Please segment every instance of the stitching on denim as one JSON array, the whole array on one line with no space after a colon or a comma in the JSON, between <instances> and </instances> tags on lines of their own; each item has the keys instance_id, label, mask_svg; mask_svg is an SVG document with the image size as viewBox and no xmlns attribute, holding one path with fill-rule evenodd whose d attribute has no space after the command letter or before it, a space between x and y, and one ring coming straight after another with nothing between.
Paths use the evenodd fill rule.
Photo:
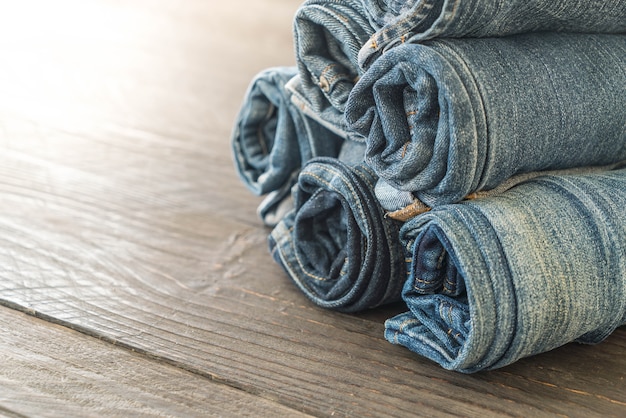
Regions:
<instances>
[{"instance_id":1,"label":"stitching on denim","mask_svg":"<svg viewBox=\"0 0 626 418\"><path fill-rule=\"evenodd\" d=\"M410 324L419 323L419 321L415 318L410 318L403 321L398 328L398 331L396 331L396 335L398 335L400 333L404 333L404 328Z\"/></svg>"},{"instance_id":2,"label":"stitching on denim","mask_svg":"<svg viewBox=\"0 0 626 418\"><path fill-rule=\"evenodd\" d=\"M409 139L404 145L402 149L401 155L401 159L403 159L405 157L407 149L411 141ZM413 126L411 125L409 125L409 129L412 130Z\"/></svg>"},{"instance_id":3,"label":"stitching on denim","mask_svg":"<svg viewBox=\"0 0 626 418\"><path fill-rule=\"evenodd\" d=\"M336 74L335 76L331 78L327 78L325 74L330 71L333 67L337 67L340 65L336 63L334 63L327 65L322 71L319 78L323 77L326 79L329 84L329 88L331 83L335 82L338 78L348 78L345 74L341 73Z\"/></svg>"},{"instance_id":4,"label":"stitching on denim","mask_svg":"<svg viewBox=\"0 0 626 418\"><path fill-rule=\"evenodd\" d=\"M365 165L358 165L354 167L354 171L357 172L362 172L365 174L369 174L369 176L375 179L377 178L377 175L373 172L369 166ZM361 176L358 176L360 180L364 182L369 186L369 190L373 190L375 187L370 178L366 176L365 177ZM374 200L377 202L376 198Z\"/></svg>"},{"instance_id":5,"label":"stitching on denim","mask_svg":"<svg viewBox=\"0 0 626 418\"><path fill-rule=\"evenodd\" d=\"M437 263L437 270L441 270L443 262L444 257L448 254L447 253L444 248L438 258Z\"/></svg>"},{"instance_id":6,"label":"stitching on denim","mask_svg":"<svg viewBox=\"0 0 626 418\"><path fill-rule=\"evenodd\" d=\"M340 173L340 178L345 185L348 186L351 196L354 199L355 203L358 203L359 215L364 219L366 218L361 204L361 200L357 196L351 184L345 180L344 176ZM341 194L338 189L333 186L327 181L316 175L312 173L304 173L301 175L308 175L315 178L326 185L337 193ZM339 173L335 170L332 170L327 167L323 165L317 165L317 168L322 170L332 175L336 175Z\"/></svg>"},{"instance_id":7,"label":"stitching on denim","mask_svg":"<svg viewBox=\"0 0 626 418\"><path fill-rule=\"evenodd\" d=\"M390 27L384 28L380 31L374 34L373 37L380 39L384 37L388 37L388 33L398 31L398 29L407 33L411 30L411 27L406 24L410 22L414 19L422 20L425 16L425 13L421 14L422 10L429 5L432 10L432 4L426 1L421 3L417 10L413 13L408 15L404 18L396 22L392 25ZM378 46L376 40L373 38L371 48L377 50Z\"/></svg>"},{"instance_id":8,"label":"stitching on denim","mask_svg":"<svg viewBox=\"0 0 626 418\"><path fill-rule=\"evenodd\" d=\"M426 284L430 284L436 282L436 278L435 280L426 280L418 278L414 278L414 281L419 283ZM414 287L417 289L417 286Z\"/></svg>"},{"instance_id":9,"label":"stitching on denim","mask_svg":"<svg viewBox=\"0 0 626 418\"><path fill-rule=\"evenodd\" d=\"M446 279L444 280L443 289L445 291L451 293L454 288L456 288L456 286L455 282L451 281L449 277L446 276ZM449 284L450 286L450 287L448 286Z\"/></svg>"},{"instance_id":10,"label":"stitching on denim","mask_svg":"<svg viewBox=\"0 0 626 418\"><path fill-rule=\"evenodd\" d=\"M298 253L294 251L295 257L302 272L309 277L319 281L325 281L329 278L320 277L309 272L304 266L298 255ZM315 179L321 183L326 185L330 189L340 194L342 194L338 190L327 181L313 173L302 173L301 176L309 176ZM348 183L344 181L344 183L348 186L351 193L356 202L359 202L352 188ZM327 169L323 166L318 165L318 168L322 169L331 174L336 174L336 172L331 171ZM359 206L360 215L365 219L364 214L360 205Z\"/></svg>"}]
</instances>

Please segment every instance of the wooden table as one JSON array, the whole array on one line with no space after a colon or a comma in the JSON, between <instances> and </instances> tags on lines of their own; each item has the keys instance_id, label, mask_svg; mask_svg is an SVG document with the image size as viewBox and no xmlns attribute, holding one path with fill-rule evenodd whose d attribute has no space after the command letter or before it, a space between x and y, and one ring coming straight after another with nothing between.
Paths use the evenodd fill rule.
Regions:
<instances>
[{"instance_id":1,"label":"wooden table","mask_svg":"<svg viewBox=\"0 0 626 418\"><path fill-rule=\"evenodd\" d=\"M569 345L498 370L469 376L451 372L383 340L383 320L404 309L394 305L355 316L317 309L300 294L267 253L266 230L254 212L261 199L251 195L236 176L230 150L230 131L247 85L256 72L271 66L294 65L291 24L298 0L57 0L20 0L0 5L0 410L0 416L245 416L450 416L624 416L626 412L626 329L620 328L600 346Z\"/></svg>"}]
</instances>

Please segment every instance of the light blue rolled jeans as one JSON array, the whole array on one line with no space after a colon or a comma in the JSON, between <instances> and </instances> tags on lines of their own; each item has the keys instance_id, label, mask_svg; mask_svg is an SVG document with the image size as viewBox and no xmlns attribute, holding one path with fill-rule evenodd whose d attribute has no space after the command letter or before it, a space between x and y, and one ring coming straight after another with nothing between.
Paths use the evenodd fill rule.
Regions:
<instances>
[{"instance_id":1,"label":"light blue rolled jeans","mask_svg":"<svg viewBox=\"0 0 626 418\"><path fill-rule=\"evenodd\" d=\"M299 8L294 18L294 39L296 60L300 78L300 89L312 111L331 124L335 125L338 131L348 133L343 115L346 101L350 92L361 73L358 64L358 53L363 45L375 31L369 21L361 0L307 0Z\"/></svg>"},{"instance_id":2,"label":"light blue rolled jeans","mask_svg":"<svg viewBox=\"0 0 626 418\"><path fill-rule=\"evenodd\" d=\"M364 70L382 54L395 46L408 42L416 42L435 38L478 37L492 37L541 31L561 32L610 33L626 33L626 0L373 0L362 0L369 18L373 25L377 30L359 52L359 63Z\"/></svg>"},{"instance_id":3,"label":"light blue rolled jeans","mask_svg":"<svg viewBox=\"0 0 626 418\"><path fill-rule=\"evenodd\" d=\"M617 327L626 323L626 169L585 175L541 176L516 186L497 196L439 207L404 224L400 233L400 239L407 253L409 276L403 290L403 298L410 311L386 321L385 337L392 343L404 345L413 351L437 362L445 368L468 373L505 366L521 358L550 350L570 342L599 343Z\"/></svg>"},{"instance_id":4,"label":"light blue rolled jeans","mask_svg":"<svg viewBox=\"0 0 626 418\"><path fill-rule=\"evenodd\" d=\"M255 76L249 86L234 125L231 142L236 169L244 184L256 195L268 195L258 209L259 214L266 224L272 225L281 217L285 206L283 202L297 178L297 173L303 163L316 156L328 156L335 157L339 154L343 141L339 136L305 115L291 100L291 92L284 87L297 73L296 67L275 67L264 70Z\"/></svg>"},{"instance_id":5,"label":"light blue rolled jeans","mask_svg":"<svg viewBox=\"0 0 626 418\"><path fill-rule=\"evenodd\" d=\"M345 113L348 127L366 137L366 161L385 182L398 190L411 192L428 206L457 202L473 192L495 188L513 175L528 172L610 164L626 159L626 35L538 33L496 38L431 40L420 44L405 44L391 49L376 61L357 83L349 96Z\"/></svg>"}]
</instances>

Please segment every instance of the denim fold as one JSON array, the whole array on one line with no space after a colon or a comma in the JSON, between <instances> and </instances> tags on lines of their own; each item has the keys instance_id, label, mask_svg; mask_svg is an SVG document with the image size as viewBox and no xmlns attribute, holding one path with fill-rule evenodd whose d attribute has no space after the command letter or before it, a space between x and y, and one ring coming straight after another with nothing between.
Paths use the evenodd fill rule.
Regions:
<instances>
[{"instance_id":1,"label":"denim fold","mask_svg":"<svg viewBox=\"0 0 626 418\"><path fill-rule=\"evenodd\" d=\"M231 138L231 145L237 172L247 188L257 195L268 195L258 208L257 213L268 226L274 226L277 218L282 217L289 205L283 202L297 179L297 174L303 163L316 156L325 156L336 157L340 152L343 142L342 138L305 115L291 100L292 93L285 88L286 84L297 75L297 67L274 67L263 70L254 77L247 90L235 123Z\"/></svg>"},{"instance_id":2,"label":"denim fold","mask_svg":"<svg viewBox=\"0 0 626 418\"><path fill-rule=\"evenodd\" d=\"M391 49L377 60L363 75L350 93L345 114L348 127L366 138L366 161L385 182L398 190L411 192L428 206L458 202L470 193L493 188L514 175L528 172L610 164L626 159L626 35L541 33L517 35L501 38L459 39L436 39L417 44L404 44Z\"/></svg>"},{"instance_id":3,"label":"denim fold","mask_svg":"<svg viewBox=\"0 0 626 418\"><path fill-rule=\"evenodd\" d=\"M547 351L573 341L591 344L599 343L619 326L626 324L626 168L592 174L536 177L495 196L438 207L405 223L400 233L400 240L407 251L408 279L401 294L410 311L385 321L385 338L395 344L400 344L448 369L469 373L502 367L522 358Z\"/></svg>"},{"instance_id":4,"label":"denim fold","mask_svg":"<svg viewBox=\"0 0 626 418\"><path fill-rule=\"evenodd\" d=\"M300 173L297 185L294 189L294 209L273 229L268 240L270 251L274 259L307 297L319 306L345 312L355 312L400 300L401 290L406 278L404 255L398 239L400 223L386 218L374 195L376 176L366 164L349 165L334 158L315 158L305 165Z\"/></svg>"},{"instance_id":5,"label":"denim fold","mask_svg":"<svg viewBox=\"0 0 626 418\"><path fill-rule=\"evenodd\" d=\"M534 32L626 33L626 0L408 0L404 1L390 0L362 0L371 23L378 29L359 52L359 64L364 69L389 49L406 42L417 42L435 38L482 37L495 37Z\"/></svg>"},{"instance_id":6,"label":"denim fold","mask_svg":"<svg viewBox=\"0 0 626 418\"><path fill-rule=\"evenodd\" d=\"M303 89L300 74L288 81L285 87L291 95L291 101L300 111L303 114L329 131L343 139L363 143L365 143L365 138L361 135L353 131L348 129L344 117L344 113L329 105L315 107Z\"/></svg>"},{"instance_id":7,"label":"denim fold","mask_svg":"<svg viewBox=\"0 0 626 418\"><path fill-rule=\"evenodd\" d=\"M343 115L348 95L361 73L358 64L358 53L364 43L375 31L369 21L361 0L307 0L298 9L294 18L294 39L296 63L298 67L302 91L312 110L330 123L336 125L340 131L346 131Z\"/></svg>"}]
</instances>

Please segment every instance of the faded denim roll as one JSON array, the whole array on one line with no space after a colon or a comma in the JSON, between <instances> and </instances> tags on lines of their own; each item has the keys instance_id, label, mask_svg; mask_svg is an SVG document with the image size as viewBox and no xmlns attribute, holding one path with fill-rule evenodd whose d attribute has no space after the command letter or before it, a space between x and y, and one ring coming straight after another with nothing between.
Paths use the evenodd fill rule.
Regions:
<instances>
[{"instance_id":1,"label":"faded denim roll","mask_svg":"<svg viewBox=\"0 0 626 418\"><path fill-rule=\"evenodd\" d=\"M337 156L344 140L306 116L291 101L291 93L285 89L286 83L298 73L296 67L273 67L265 70L256 75L249 86L234 126L231 143L237 172L245 185L256 195L269 194L259 207L257 211L266 224L273 225L278 217L283 216L285 206L282 202L289 192L296 180L298 171L303 163L316 156Z\"/></svg>"},{"instance_id":2,"label":"faded denim roll","mask_svg":"<svg viewBox=\"0 0 626 418\"><path fill-rule=\"evenodd\" d=\"M516 186L499 195L458 204L441 206L404 224L399 237L408 252L409 277L403 290L403 298L410 311L386 321L385 337L392 343L403 345L449 369L467 373L502 367L524 357L547 351L573 341L592 344L600 342L619 326L626 324L626 168L594 174L563 176L541 176Z\"/></svg>"},{"instance_id":3,"label":"faded denim roll","mask_svg":"<svg viewBox=\"0 0 626 418\"><path fill-rule=\"evenodd\" d=\"M626 0L407 0L403 1L389 0L362 0L368 15L374 26L379 28L359 53L359 62L362 68L368 68L370 64L382 54L391 48L406 42L415 42L436 38L479 37L494 37L533 32L626 33Z\"/></svg>"},{"instance_id":4,"label":"faded denim roll","mask_svg":"<svg viewBox=\"0 0 626 418\"><path fill-rule=\"evenodd\" d=\"M409 191L428 206L458 202L470 193L493 188L514 175L527 172L610 164L626 159L626 35L609 35L543 33L511 36L504 38L426 40L423 44L405 44L391 49L373 64L352 90L346 108L348 126L367 138L366 161L388 185L403 191Z\"/></svg>"},{"instance_id":5,"label":"faded denim roll","mask_svg":"<svg viewBox=\"0 0 626 418\"><path fill-rule=\"evenodd\" d=\"M333 158L316 158L302 168L294 194L295 208L272 231L269 238L270 251L273 257L306 296L319 306L345 312L355 312L400 300L401 290L406 278L404 255L398 239L400 223L386 218L373 193L377 177L365 163L351 166Z\"/></svg>"},{"instance_id":6,"label":"faded denim roll","mask_svg":"<svg viewBox=\"0 0 626 418\"><path fill-rule=\"evenodd\" d=\"M294 39L296 60L300 75L302 92L314 112L336 126L345 133L344 108L349 94L360 74L358 63L358 54L361 47L375 31L369 21L361 0L307 0L299 7L294 19Z\"/></svg>"},{"instance_id":7,"label":"faded denim roll","mask_svg":"<svg viewBox=\"0 0 626 418\"><path fill-rule=\"evenodd\" d=\"M333 133L343 139L356 142L365 143L365 138L361 135L353 131L348 129L345 121L344 114L328 104L322 107L314 106L305 93L302 86L300 75L296 75L284 86L290 93L292 102L303 114Z\"/></svg>"}]
</instances>

